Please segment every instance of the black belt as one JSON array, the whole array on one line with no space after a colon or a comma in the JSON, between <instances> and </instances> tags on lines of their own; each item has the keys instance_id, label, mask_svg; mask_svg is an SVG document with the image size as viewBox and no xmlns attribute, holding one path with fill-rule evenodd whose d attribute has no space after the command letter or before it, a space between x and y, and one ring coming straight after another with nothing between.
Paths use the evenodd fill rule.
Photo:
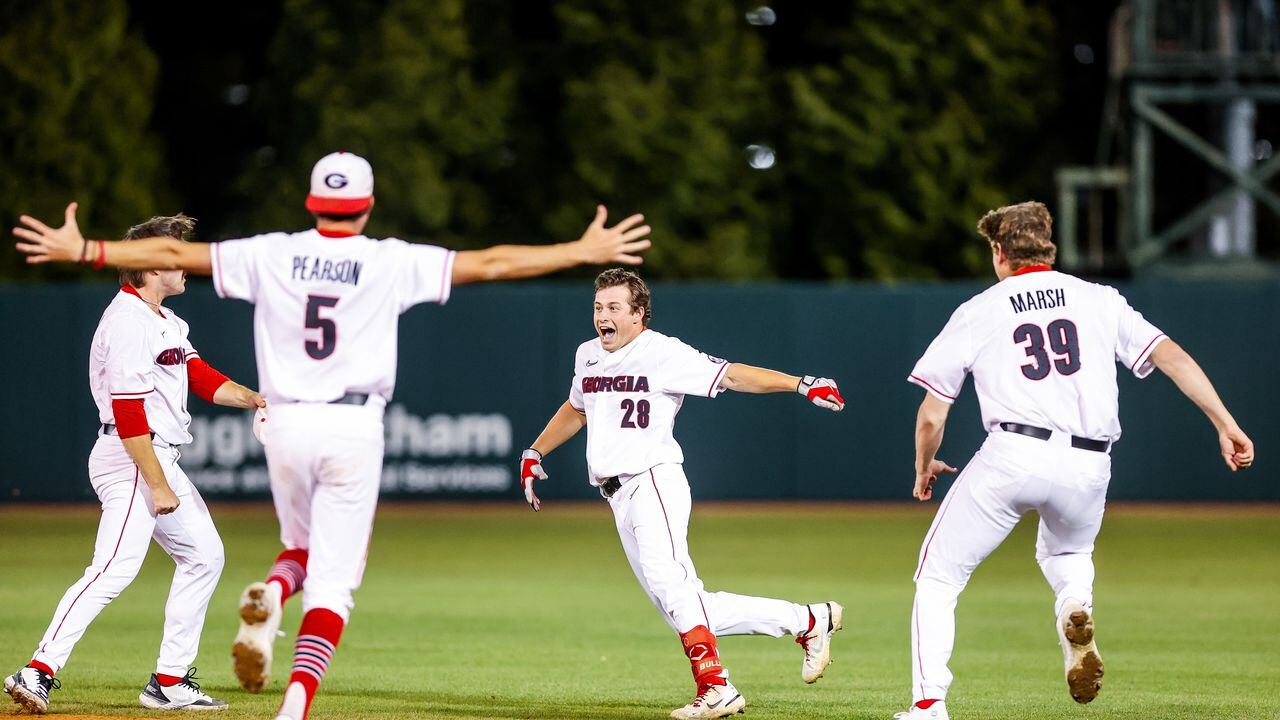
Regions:
<instances>
[{"instance_id":1,"label":"black belt","mask_svg":"<svg viewBox=\"0 0 1280 720\"><path fill-rule=\"evenodd\" d=\"M337 399L327 402L327 404L360 405L365 405L371 394L363 393L348 393Z\"/></svg>"},{"instance_id":2,"label":"black belt","mask_svg":"<svg viewBox=\"0 0 1280 720\"><path fill-rule=\"evenodd\" d=\"M605 478L598 485L601 495L607 499L612 497L621 487L621 482L617 476Z\"/></svg>"},{"instance_id":3,"label":"black belt","mask_svg":"<svg viewBox=\"0 0 1280 720\"><path fill-rule=\"evenodd\" d=\"M336 399L328 401L311 401L289 400L273 400L270 402L285 403L293 403L316 402L324 404L359 405L365 405L368 401L371 395L367 393L347 393Z\"/></svg>"},{"instance_id":4,"label":"black belt","mask_svg":"<svg viewBox=\"0 0 1280 720\"><path fill-rule=\"evenodd\" d=\"M1002 430L1027 436L1037 439L1047 441L1053 434L1052 430L1016 423L1000 423L999 426ZM1110 445L1109 441L1071 436L1071 444L1073 448L1106 453Z\"/></svg>"},{"instance_id":5,"label":"black belt","mask_svg":"<svg viewBox=\"0 0 1280 720\"><path fill-rule=\"evenodd\" d=\"M103 424L100 429L104 435L118 436L118 430L116 425L112 424ZM171 448L175 448L179 445L168 443L163 443ZM149 434L151 439L154 440L156 436L155 432L150 432Z\"/></svg>"}]
</instances>

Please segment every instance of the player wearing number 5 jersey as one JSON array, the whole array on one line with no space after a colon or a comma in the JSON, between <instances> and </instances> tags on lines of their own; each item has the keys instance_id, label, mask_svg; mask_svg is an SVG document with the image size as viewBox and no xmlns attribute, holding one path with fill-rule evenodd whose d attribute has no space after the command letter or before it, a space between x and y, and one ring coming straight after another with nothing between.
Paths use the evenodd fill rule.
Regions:
<instances>
[{"instance_id":1,"label":"player wearing number 5 jersey","mask_svg":"<svg viewBox=\"0 0 1280 720\"><path fill-rule=\"evenodd\" d=\"M28 216L15 231L30 261L75 260L128 267L165 267L212 275L219 296L253 302L256 360L262 391L272 405L269 421L260 426L284 549L263 583L252 583L241 596L241 627L233 648L236 675L245 688L256 693L266 684L283 600L301 589L304 615L297 638L293 669L278 716L290 720L304 718L339 641L363 573L378 492L383 458L383 409L393 393L396 372L398 316L417 303L446 303L454 286L472 282L533 277L578 265L612 262L639 264L649 230L637 214L608 229L603 205L579 240L548 247L506 246L459 252L392 239L378 240L362 234L374 204L372 170L367 160L348 153L335 153L322 158L313 169L306 206L317 218L315 229L294 233L276 233L212 244L183 244L164 237L122 244L83 240L70 205L63 228L53 229Z\"/></svg>"},{"instance_id":2,"label":"player wearing number 5 jersey","mask_svg":"<svg viewBox=\"0 0 1280 720\"><path fill-rule=\"evenodd\" d=\"M1035 557L1055 595L1054 616L1070 694L1079 703L1091 702L1100 691L1103 665L1093 634L1093 546L1101 524L1110 473L1110 448L1120 437L1116 363L1142 379L1159 367L1205 413L1217 430L1223 458L1232 471L1252 465L1254 447L1222 403L1205 374L1181 348L1133 309L1115 289L1052 271L1056 250L1051 240L1051 218L1042 203L1024 203L989 212L977 226L991 246L998 283L960 306L908 377L927 391L917 418L915 498L929 500L937 474L955 470L936 458L948 412L967 375L972 374L988 438L946 495L920 550L911 626L912 643L913 705L901 718L948 718L945 698L952 679L948 666L955 634L954 606L974 570L1006 537L1024 514L1034 509L1040 518Z\"/></svg>"},{"instance_id":3,"label":"player wearing number 5 jersey","mask_svg":"<svg viewBox=\"0 0 1280 720\"><path fill-rule=\"evenodd\" d=\"M681 639L695 679L696 699L671 714L677 718L717 718L743 711L746 702L730 682L718 656L716 636L746 634L793 635L805 651L801 677L810 684L820 678L829 662L831 636L841 628L843 607L834 602L803 605L780 600L706 591L691 560L686 536L691 506L690 490L682 467L683 453L673 436L674 422L685 396L715 397L725 388L749 393L798 392L820 407L839 412L845 404L834 382L823 378L802 378L709 357L677 339L647 328L653 311L649 289L636 273L614 268L597 277L594 316L597 338L582 344L576 353L574 378L568 398L522 458L520 472L527 501L535 511L541 507L532 482L546 478L541 459L586 426L589 479L610 504L626 556L643 589Z\"/></svg>"}]
</instances>

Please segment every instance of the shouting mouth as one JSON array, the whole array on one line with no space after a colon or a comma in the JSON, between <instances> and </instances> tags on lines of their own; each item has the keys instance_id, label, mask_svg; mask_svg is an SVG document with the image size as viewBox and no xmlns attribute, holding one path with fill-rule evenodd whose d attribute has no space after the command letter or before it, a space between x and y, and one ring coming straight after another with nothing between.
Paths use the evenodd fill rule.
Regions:
<instances>
[{"instance_id":1,"label":"shouting mouth","mask_svg":"<svg viewBox=\"0 0 1280 720\"><path fill-rule=\"evenodd\" d=\"M597 328L602 341L607 343L613 340L616 336L616 329L609 326L601 326Z\"/></svg>"}]
</instances>

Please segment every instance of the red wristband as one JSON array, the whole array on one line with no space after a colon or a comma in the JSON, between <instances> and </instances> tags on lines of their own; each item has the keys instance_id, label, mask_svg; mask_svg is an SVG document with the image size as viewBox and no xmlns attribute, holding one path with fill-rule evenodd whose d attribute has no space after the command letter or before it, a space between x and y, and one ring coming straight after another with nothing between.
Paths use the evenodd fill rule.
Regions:
<instances>
[{"instance_id":1,"label":"red wristband","mask_svg":"<svg viewBox=\"0 0 1280 720\"><path fill-rule=\"evenodd\" d=\"M99 251L98 255L93 264L93 268L96 270L102 269L106 265L105 254L105 241L101 240L97 241Z\"/></svg>"}]
</instances>

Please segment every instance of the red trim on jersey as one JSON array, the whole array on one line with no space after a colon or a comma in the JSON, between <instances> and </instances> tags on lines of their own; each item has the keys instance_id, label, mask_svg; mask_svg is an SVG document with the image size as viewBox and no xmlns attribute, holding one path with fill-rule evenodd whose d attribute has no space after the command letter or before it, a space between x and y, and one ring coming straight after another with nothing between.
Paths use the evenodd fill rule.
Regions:
<instances>
[{"instance_id":1,"label":"red trim on jersey","mask_svg":"<svg viewBox=\"0 0 1280 720\"><path fill-rule=\"evenodd\" d=\"M357 236L356 232L341 230L337 230L322 228L316 228L317 232L322 236L328 238L343 238Z\"/></svg>"},{"instance_id":2,"label":"red trim on jersey","mask_svg":"<svg viewBox=\"0 0 1280 720\"><path fill-rule=\"evenodd\" d=\"M1024 267L1014 271L1013 275L1018 276L1035 272L1044 272L1053 270L1049 265L1037 264Z\"/></svg>"},{"instance_id":3,"label":"red trim on jersey","mask_svg":"<svg viewBox=\"0 0 1280 720\"><path fill-rule=\"evenodd\" d=\"M113 396L138 395L143 395L151 393L155 389L148 389L148 390L132 392L110 393Z\"/></svg>"},{"instance_id":4,"label":"red trim on jersey","mask_svg":"<svg viewBox=\"0 0 1280 720\"><path fill-rule=\"evenodd\" d=\"M134 296L137 297L144 302L149 302L141 297L136 288L127 284L121 286L121 291ZM160 308L153 308L163 319L165 316ZM148 303L148 307L152 307L150 303Z\"/></svg>"},{"instance_id":5,"label":"red trim on jersey","mask_svg":"<svg viewBox=\"0 0 1280 720\"><path fill-rule=\"evenodd\" d=\"M943 392L939 390L925 380L913 374L909 375L909 379L926 386L930 390L937 394L954 401L956 397Z\"/></svg>"},{"instance_id":6,"label":"red trim on jersey","mask_svg":"<svg viewBox=\"0 0 1280 720\"><path fill-rule=\"evenodd\" d=\"M80 592L68 607L49 641L56 640L62 626L70 612L83 594L107 570L117 554L125 532L134 502L137 496L137 489L139 474L139 470L135 465L135 477L133 490L116 545L112 556L97 574ZM42 645L37 654L44 652L46 645Z\"/></svg>"},{"instance_id":7,"label":"red trim on jersey","mask_svg":"<svg viewBox=\"0 0 1280 720\"><path fill-rule=\"evenodd\" d=\"M145 401L141 398L134 399L112 399L112 410L118 435L122 439L148 435L150 431L144 405Z\"/></svg>"},{"instance_id":8,"label":"red trim on jersey","mask_svg":"<svg viewBox=\"0 0 1280 720\"><path fill-rule=\"evenodd\" d=\"M714 396L715 390L731 363L726 360L720 370L717 374L708 392L708 397Z\"/></svg>"},{"instance_id":9,"label":"red trim on jersey","mask_svg":"<svg viewBox=\"0 0 1280 720\"><path fill-rule=\"evenodd\" d=\"M361 198L342 198L322 197L309 194L305 203L306 209L313 213L325 215L354 215L362 213L372 205L372 196Z\"/></svg>"},{"instance_id":10,"label":"red trim on jersey","mask_svg":"<svg viewBox=\"0 0 1280 720\"><path fill-rule=\"evenodd\" d=\"M1140 354L1131 367L1131 372L1135 372L1137 366L1157 342L1163 338L1167 338L1167 335L1160 333L1148 344Z\"/></svg>"},{"instance_id":11,"label":"red trim on jersey","mask_svg":"<svg viewBox=\"0 0 1280 720\"><path fill-rule=\"evenodd\" d=\"M186 366L189 385L192 392L205 401L212 403L216 391L224 384L229 382L229 378L209 365L206 361L198 357L194 357L187 361Z\"/></svg>"}]
</instances>

